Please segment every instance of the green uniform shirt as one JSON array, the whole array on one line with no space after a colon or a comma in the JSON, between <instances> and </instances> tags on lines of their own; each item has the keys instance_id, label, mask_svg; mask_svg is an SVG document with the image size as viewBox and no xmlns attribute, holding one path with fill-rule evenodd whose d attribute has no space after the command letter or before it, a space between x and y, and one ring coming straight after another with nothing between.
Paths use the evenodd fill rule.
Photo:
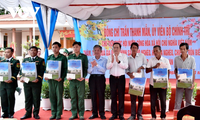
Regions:
<instances>
[{"instance_id":1,"label":"green uniform shirt","mask_svg":"<svg viewBox=\"0 0 200 120\"><path fill-rule=\"evenodd\" d=\"M83 77L84 79L87 75L88 63L88 59L86 55L81 53L77 56L75 54L71 54L68 58L68 60L73 59L81 59L82 61L82 67Z\"/></svg>"},{"instance_id":2,"label":"green uniform shirt","mask_svg":"<svg viewBox=\"0 0 200 120\"><path fill-rule=\"evenodd\" d=\"M17 60L13 58L10 60L12 74L11 80L13 81L10 83L8 83L2 82L1 87L4 88L14 88L14 89L18 86L17 83L17 76L20 70L20 64L19 60ZM3 61L0 62L7 62L5 58Z\"/></svg>"},{"instance_id":3,"label":"green uniform shirt","mask_svg":"<svg viewBox=\"0 0 200 120\"><path fill-rule=\"evenodd\" d=\"M35 86L40 85L41 87L42 84L43 76L45 69L45 64L44 59L37 56L36 56L34 60L35 61L32 61L32 58L30 57L24 59L23 62L31 62L35 62L36 63L37 75L37 79L40 81L36 83L31 82L27 83L23 83L26 85L37 85Z\"/></svg>"},{"instance_id":4,"label":"green uniform shirt","mask_svg":"<svg viewBox=\"0 0 200 120\"><path fill-rule=\"evenodd\" d=\"M63 56L65 55L58 53L60 54L56 57L53 55L55 54L53 54L49 56L48 57L47 62L48 60L61 61L61 76L62 80L64 80L66 76L68 69L67 64L67 60L66 56Z\"/></svg>"}]
</instances>

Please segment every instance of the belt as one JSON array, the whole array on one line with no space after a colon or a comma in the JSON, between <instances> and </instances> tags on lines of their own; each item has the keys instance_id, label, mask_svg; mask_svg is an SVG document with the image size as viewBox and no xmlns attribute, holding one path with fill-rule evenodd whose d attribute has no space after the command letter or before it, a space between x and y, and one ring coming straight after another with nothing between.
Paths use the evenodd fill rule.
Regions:
<instances>
[{"instance_id":1,"label":"belt","mask_svg":"<svg viewBox=\"0 0 200 120\"><path fill-rule=\"evenodd\" d=\"M109 75L111 76L118 79L123 76L125 75L117 76Z\"/></svg>"},{"instance_id":2,"label":"belt","mask_svg":"<svg viewBox=\"0 0 200 120\"><path fill-rule=\"evenodd\" d=\"M104 74L91 74L92 77L104 77Z\"/></svg>"}]
</instances>

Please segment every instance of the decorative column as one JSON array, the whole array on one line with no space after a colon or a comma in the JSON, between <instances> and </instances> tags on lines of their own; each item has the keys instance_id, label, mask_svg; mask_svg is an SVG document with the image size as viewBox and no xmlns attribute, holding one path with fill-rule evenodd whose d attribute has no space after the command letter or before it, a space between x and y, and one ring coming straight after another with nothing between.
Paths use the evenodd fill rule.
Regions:
<instances>
[{"instance_id":1,"label":"decorative column","mask_svg":"<svg viewBox=\"0 0 200 120\"><path fill-rule=\"evenodd\" d=\"M29 28L29 43L30 41L32 46L33 44L33 39L32 41L33 32L33 28Z\"/></svg>"},{"instance_id":2,"label":"decorative column","mask_svg":"<svg viewBox=\"0 0 200 120\"><path fill-rule=\"evenodd\" d=\"M64 42L63 41L64 45L64 48L67 48L66 44L66 42L67 44L66 37L63 38ZM66 30L66 27L64 27L63 30Z\"/></svg>"},{"instance_id":3,"label":"decorative column","mask_svg":"<svg viewBox=\"0 0 200 120\"><path fill-rule=\"evenodd\" d=\"M16 42L16 29L14 28L12 28L12 39L13 45L11 46L14 50L15 52L16 50L16 44L15 46ZM15 55L16 51L15 53L14 51L14 57Z\"/></svg>"}]
</instances>

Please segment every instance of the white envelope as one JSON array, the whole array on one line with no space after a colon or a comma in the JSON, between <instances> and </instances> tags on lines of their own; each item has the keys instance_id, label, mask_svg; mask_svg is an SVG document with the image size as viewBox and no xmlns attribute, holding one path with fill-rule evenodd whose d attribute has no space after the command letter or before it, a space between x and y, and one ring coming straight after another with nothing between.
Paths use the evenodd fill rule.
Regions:
<instances>
[{"instance_id":1,"label":"white envelope","mask_svg":"<svg viewBox=\"0 0 200 120\"><path fill-rule=\"evenodd\" d=\"M30 79L26 77L23 77L24 82L27 83L28 83Z\"/></svg>"},{"instance_id":2,"label":"white envelope","mask_svg":"<svg viewBox=\"0 0 200 120\"><path fill-rule=\"evenodd\" d=\"M0 76L0 82L3 82L3 76Z\"/></svg>"},{"instance_id":3,"label":"white envelope","mask_svg":"<svg viewBox=\"0 0 200 120\"><path fill-rule=\"evenodd\" d=\"M67 73L67 80L68 78L75 79L75 74Z\"/></svg>"},{"instance_id":4,"label":"white envelope","mask_svg":"<svg viewBox=\"0 0 200 120\"><path fill-rule=\"evenodd\" d=\"M43 78L53 79L52 78L52 74L46 73L45 72Z\"/></svg>"},{"instance_id":5,"label":"white envelope","mask_svg":"<svg viewBox=\"0 0 200 120\"><path fill-rule=\"evenodd\" d=\"M133 76L136 78L142 78L142 72L138 73L133 73Z\"/></svg>"},{"instance_id":6,"label":"white envelope","mask_svg":"<svg viewBox=\"0 0 200 120\"><path fill-rule=\"evenodd\" d=\"M179 74L179 79L186 79L187 78L187 74L185 73L181 74Z\"/></svg>"}]
</instances>

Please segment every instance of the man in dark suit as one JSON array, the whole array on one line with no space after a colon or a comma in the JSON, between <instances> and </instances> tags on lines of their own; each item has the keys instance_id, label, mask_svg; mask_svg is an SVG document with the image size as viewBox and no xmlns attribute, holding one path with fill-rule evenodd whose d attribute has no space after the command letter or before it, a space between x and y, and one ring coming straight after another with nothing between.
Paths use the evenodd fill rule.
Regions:
<instances>
[{"instance_id":1,"label":"man in dark suit","mask_svg":"<svg viewBox=\"0 0 200 120\"><path fill-rule=\"evenodd\" d=\"M2 116L4 118L8 118L6 117L13 118L14 113L15 97L15 93L14 95L17 85L17 75L19 72L20 68L20 64L19 60L17 60L12 57L14 52L14 49L10 47L7 47L5 50L5 59L1 62L10 62L12 74L11 79L7 80L5 80L5 81L1 83L1 103L2 109L4 113Z\"/></svg>"},{"instance_id":2,"label":"man in dark suit","mask_svg":"<svg viewBox=\"0 0 200 120\"><path fill-rule=\"evenodd\" d=\"M35 119L40 119L39 115L40 103L40 99L42 83L43 76L45 69L45 64L44 59L41 58L37 56L38 50L39 49L35 46L31 46L29 50L30 50L30 57L24 59L23 62L35 62L37 71L37 78L34 80L30 82L30 81L27 83L26 84L22 78L20 81L23 82L24 87L25 99L25 104L26 114L22 117L19 119L24 119L31 118L32 110L32 106L34 105L33 115Z\"/></svg>"}]
</instances>

